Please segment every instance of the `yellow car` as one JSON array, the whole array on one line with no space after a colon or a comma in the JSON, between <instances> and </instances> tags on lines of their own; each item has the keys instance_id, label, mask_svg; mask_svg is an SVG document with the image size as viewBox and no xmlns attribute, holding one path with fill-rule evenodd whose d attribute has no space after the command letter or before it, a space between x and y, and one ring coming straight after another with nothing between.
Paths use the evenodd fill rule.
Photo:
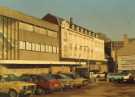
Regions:
<instances>
[{"instance_id":1,"label":"yellow car","mask_svg":"<svg viewBox=\"0 0 135 97\"><path fill-rule=\"evenodd\" d=\"M78 75L74 73L66 73L65 75L73 79L73 82L72 80L74 87L78 87L87 86L89 82L87 79L83 78Z\"/></svg>"},{"instance_id":2,"label":"yellow car","mask_svg":"<svg viewBox=\"0 0 135 97\"><path fill-rule=\"evenodd\" d=\"M15 75L9 74L3 74L5 75L0 75L0 92L7 93L8 93L9 97L23 97L21 96L26 97L28 97L32 94L34 90L36 85L32 83L23 82L18 80L18 79Z\"/></svg>"}]
</instances>

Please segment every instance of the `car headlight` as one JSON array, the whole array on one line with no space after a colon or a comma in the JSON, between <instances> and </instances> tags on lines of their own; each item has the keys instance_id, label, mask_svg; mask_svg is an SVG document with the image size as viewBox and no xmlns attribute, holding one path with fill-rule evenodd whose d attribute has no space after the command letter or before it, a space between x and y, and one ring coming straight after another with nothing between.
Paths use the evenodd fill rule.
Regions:
<instances>
[{"instance_id":1,"label":"car headlight","mask_svg":"<svg viewBox=\"0 0 135 97\"><path fill-rule=\"evenodd\" d=\"M28 90L29 87L28 86L24 86L23 89L24 90Z\"/></svg>"},{"instance_id":2,"label":"car headlight","mask_svg":"<svg viewBox=\"0 0 135 97\"><path fill-rule=\"evenodd\" d=\"M124 79L129 79L129 76L124 76Z\"/></svg>"}]
</instances>

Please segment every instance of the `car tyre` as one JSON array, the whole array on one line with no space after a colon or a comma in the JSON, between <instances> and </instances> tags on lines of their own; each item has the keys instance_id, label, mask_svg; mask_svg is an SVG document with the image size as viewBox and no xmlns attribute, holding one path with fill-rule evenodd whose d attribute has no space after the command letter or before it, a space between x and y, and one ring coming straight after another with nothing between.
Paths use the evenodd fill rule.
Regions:
<instances>
[{"instance_id":1,"label":"car tyre","mask_svg":"<svg viewBox=\"0 0 135 97\"><path fill-rule=\"evenodd\" d=\"M39 95L44 94L45 94L45 90L41 88L37 88L35 92L35 94Z\"/></svg>"},{"instance_id":2,"label":"car tyre","mask_svg":"<svg viewBox=\"0 0 135 97\"><path fill-rule=\"evenodd\" d=\"M14 90L10 90L9 93L8 91L9 97L19 97L18 93Z\"/></svg>"},{"instance_id":3,"label":"car tyre","mask_svg":"<svg viewBox=\"0 0 135 97\"><path fill-rule=\"evenodd\" d=\"M88 81L83 81L83 84L81 85L86 86L88 85Z\"/></svg>"}]
</instances>

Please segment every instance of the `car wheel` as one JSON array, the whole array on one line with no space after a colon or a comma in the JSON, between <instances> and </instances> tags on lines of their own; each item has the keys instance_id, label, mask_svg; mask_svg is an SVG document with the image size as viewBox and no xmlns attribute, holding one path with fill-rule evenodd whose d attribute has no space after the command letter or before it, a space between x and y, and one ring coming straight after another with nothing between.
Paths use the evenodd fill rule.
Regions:
<instances>
[{"instance_id":1,"label":"car wheel","mask_svg":"<svg viewBox=\"0 0 135 97\"><path fill-rule=\"evenodd\" d=\"M40 94L44 94L45 92L45 90L41 88L37 88L35 92L35 94L40 95Z\"/></svg>"},{"instance_id":2,"label":"car wheel","mask_svg":"<svg viewBox=\"0 0 135 97\"><path fill-rule=\"evenodd\" d=\"M113 82L113 79L109 79L109 82Z\"/></svg>"},{"instance_id":3,"label":"car wheel","mask_svg":"<svg viewBox=\"0 0 135 97\"><path fill-rule=\"evenodd\" d=\"M17 92L13 90L10 90L8 94L9 94L9 97L19 97Z\"/></svg>"}]
</instances>

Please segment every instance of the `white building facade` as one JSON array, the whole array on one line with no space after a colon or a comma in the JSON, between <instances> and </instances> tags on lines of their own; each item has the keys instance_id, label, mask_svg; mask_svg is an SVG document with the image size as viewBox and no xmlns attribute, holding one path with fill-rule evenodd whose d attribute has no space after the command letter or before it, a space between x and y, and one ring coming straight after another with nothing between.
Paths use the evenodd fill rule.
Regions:
<instances>
[{"instance_id":1,"label":"white building facade","mask_svg":"<svg viewBox=\"0 0 135 97\"><path fill-rule=\"evenodd\" d=\"M72 24L69 22L65 20L63 22L62 20L61 27L61 42L60 40L61 48L61 58L64 59L71 59L75 60L73 59L80 61L82 60L89 63L86 64L93 62L91 63L94 64L89 67L92 69L100 69L100 65L96 65L95 66L96 62L101 62L105 61L104 46L104 40L102 40L96 37L96 33L95 33L77 25L73 24Z\"/></svg>"}]
</instances>

